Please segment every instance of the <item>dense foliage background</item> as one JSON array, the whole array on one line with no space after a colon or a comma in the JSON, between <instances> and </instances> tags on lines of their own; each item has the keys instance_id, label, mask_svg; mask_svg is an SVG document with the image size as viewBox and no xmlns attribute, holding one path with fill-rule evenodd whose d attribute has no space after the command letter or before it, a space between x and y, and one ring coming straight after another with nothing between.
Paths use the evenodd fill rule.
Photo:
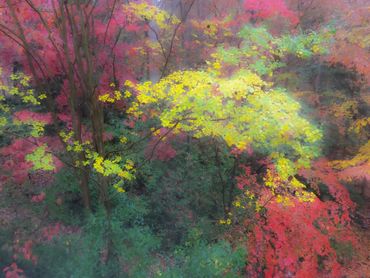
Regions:
<instances>
[{"instance_id":1,"label":"dense foliage background","mask_svg":"<svg viewBox=\"0 0 370 278\"><path fill-rule=\"evenodd\" d=\"M370 184L369 3L365 0L229 0L155 0L151 1L101 0L0 0L0 224L0 277L13 277L365 277L370 273L369 254L369 214Z\"/></svg>"}]
</instances>

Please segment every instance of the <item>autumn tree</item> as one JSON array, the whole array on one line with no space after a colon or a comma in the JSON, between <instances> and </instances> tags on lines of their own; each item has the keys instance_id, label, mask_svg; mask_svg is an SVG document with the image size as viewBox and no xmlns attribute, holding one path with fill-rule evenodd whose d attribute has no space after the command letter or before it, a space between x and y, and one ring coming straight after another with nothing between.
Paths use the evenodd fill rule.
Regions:
<instances>
[{"instance_id":1,"label":"autumn tree","mask_svg":"<svg viewBox=\"0 0 370 278\"><path fill-rule=\"evenodd\" d=\"M91 170L87 167L89 159L97 166L99 175L98 185L101 201L108 207L108 182L104 175L104 170L98 166L106 156L104 142L110 137L105 131L104 109L108 103L116 102L125 103L119 89L126 79L132 80L141 72L132 67L122 66L127 59L132 59L132 54L137 53L136 41L141 39L135 35L137 30L145 30L146 26L138 24L136 18L151 17L162 28L168 19L167 14L145 4L123 8L119 1L101 1L97 3L78 1L71 3L56 1L3 1L1 11L4 19L1 28L3 49L2 54L4 63L14 64L14 71L22 70L31 76L37 91L44 92L47 105L46 109L52 118L48 123L53 125L65 147L73 153L71 162L80 178L80 185L85 207L90 208L89 178ZM82 147L89 148L92 153L88 158ZM133 59L133 65L140 65L140 59ZM61 125L65 131L60 130Z\"/></svg>"},{"instance_id":2,"label":"autumn tree","mask_svg":"<svg viewBox=\"0 0 370 278\"><path fill-rule=\"evenodd\" d=\"M333 49L366 49L366 42L356 38L365 31L352 25L349 5L340 2L334 15L347 21L331 23L330 0L319 9L319 1L249 0L242 1L196 0L161 1L91 1L1 0L0 10L3 20L0 24L1 57L3 69L0 102L0 121L2 178L12 184L23 183L30 178L29 172L51 171L56 180L55 187L29 198L34 207L47 202L46 214L53 214L53 208L66 206L62 197L50 194L61 189L72 195L79 191L68 186L77 181L85 213L80 227L67 227L59 222L44 228L38 238L14 244L14 261L20 256L31 263L33 272L62 277L66 275L114 277L123 274L132 277L154 276L171 277L235 277L239 275L266 276L340 275L345 261L337 248L356 244L350 227L354 205L340 180L348 180L368 170L368 117L360 108L357 88L361 92L366 68L351 57L340 58ZM348 136L354 133L358 149L349 149L346 158L339 152L334 154L324 145L329 141L327 127L318 122L325 118L348 145ZM9 262L4 270L7 276L22 273L17 264Z\"/></svg>"}]
</instances>

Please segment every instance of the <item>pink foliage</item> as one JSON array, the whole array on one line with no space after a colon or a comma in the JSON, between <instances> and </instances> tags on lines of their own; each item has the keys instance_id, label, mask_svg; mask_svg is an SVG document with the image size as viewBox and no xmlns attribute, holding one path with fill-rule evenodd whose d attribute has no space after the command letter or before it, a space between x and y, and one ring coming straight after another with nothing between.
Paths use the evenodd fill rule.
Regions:
<instances>
[{"instance_id":1,"label":"pink foliage","mask_svg":"<svg viewBox=\"0 0 370 278\"><path fill-rule=\"evenodd\" d=\"M158 135L154 136L150 141L145 151L146 156L150 159L155 159L163 161L167 161L173 159L176 155L176 151L173 147L171 143L172 142L184 139L182 135L176 135L174 134L169 130L165 128L161 128Z\"/></svg>"},{"instance_id":2,"label":"pink foliage","mask_svg":"<svg viewBox=\"0 0 370 278\"><path fill-rule=\"evenodd\" d=\"M31 202L38 203L42 202L45 198L46 194L43 192L39 193L41 194L36 195L31 198Z\"/></svg>"},{"instance_id":3,"label":"pink foliage","mask_svg":"<svg viewBox=\"0 0 370 278\"><path fill-rule=\"evenodd\" d=\"M33 138L24 138L13 140L13 142L9 145L0 149L0 153L3 157L2 168L2 172L1 174L3 179L11 178L15 183L20 184L24 183L27 180L29 172L33 166L31 162L26 162L26 155L31 153L39 146L46 144L50 148L54 150L60 149L61 147L59 140L54 137L42 137L37 139ZM59 171L63 164L57 157L53 156L53 160L55 168L55 171Z\"/></svg>"},{"instance_id":4,"label":"pink foliage","mask_svg":"<svg viewBox=\"0 0 370 278\"><path fill-rule=\"evenodd\" d=\"M71 123L70 114L68 107L72 86L77 93L77 97L81 97L92 92L86 92L86 87L80 75L81 69L71 71L72 76L68 76L68 60L65 56L64 45L69 49L68 57L73 62L80 53L79 46L73 45L75 34L70 30L74 29L67 25L65 37L61 30L56 17L60 18L60 12L65 9L63 2L44 0L34 0L32 1L12 1L13 10L9 8L6 1L0 11L2 21L9 29L9 33L13 33L15 37L20 37L20 27L26 32L25 40L30 45L33 59L27 60L29 54L16 40L12 40L5 33L0 33L0 55L2 66L7 68L14 63L19 63L26 74L32 76L33 80L41 79L50 81L51 85L56 84L60 85L56 100L59 119L69 124ZM139 74L141 61L137 56L137 48L142 42L139 37L129 41L122 39L126 28L132 31L144 30L146 27L129 22L127 13L122 9L122 5L115 0L105 0L103 1L89 1L83 5L84 12L89 15L89 33L92 37L90 47L95 50L91 57L91 63L94 70L94 80L97 80L93 91L98 95L104 93L109 89L112 82L116 83L119 88L127 79L134 80ZM21 120L40 120L47 123L51 122L50 113L43 116L31 112L21 111L15 115ZM76 25L80 27L80 5L72 1L68 6L68 12L73 18ZM81 67L86 71L87 64L82 63ZM117 66L130 63L130 67ZM111 137L106 134L106 141Z\"/></svg>"},{"instance_id":5,"label":"pink foliage","mask_svg":"<svg viewBox=\"0 0 370 278\"><path fill-rule=\"evenodd\" d=\"M21 254L23 255L24 259L31 261L34 263L38 262L37 261L37 258L32 252L33 241L31 240L27 240L24 244L20 249Z\"/></svg>"},{"instance_id":6,"label":"pink foliage","mask_svg":"<svg viewBox=\"0 0 370 278\"><path fill-rule=\"evenodd\" d=\"M19 240L16 240L14 245L13 248L14 253L13 256L14 259L18 259L20 257L31 262L35 264L37 263L37 258L32 252L32 248L34 244L33 240L27 240L22 244L21 245Z\"/></svg>"},{"instance_id":7,"label":"pink foliage","mask_svg":"<svg viewBox=\"0 0 370 278\"><path fill-rule=\"evenodd\" d=\"M298 23L299 21L297 14L290 10L288 8L284 0L245 0L244 4L244 8L248 11L252 13L252 18L257 19L266 19L277 16L280 16L289 20L294 25Z\"/></svg>"},{"instance_id":8,"label":"pink foliage","mask_svg":"<svg viewBox=\"0 0 370 278\"><path fill-rule=\"evenodd\" d=\"M254 186L257 182L257 176L254 172L253 174L250 166L241 166L241 167L244 171L243 176L241 176L237 177L237 187L241 190L250 188Z\"/></svg>"},{"instance_id":9,"label":"pink foliage","mask_svg":"<svg viewBox=\"0 0 370 278\"><path fill-rule=\"evenodd\" d=\"M254 277L263 271L266 277L317 277L324 274L334 277L340 277L341 266L337 261L337 256L335 251L330 244L330 239L336 239L342 242L347 242L353 239L347 232L344 233L335 217L340 218L339 212L332 212L332 203L319 201L317 198L314 202L310 203L293 200L295 206L291 207L286 207L273 201L266 205L266 217L256 216L257 222L249 235L248 248L250 256L248 270ZM323 268L319 266L321 260Z\"/></svg>"},{"instance_id":10,"label":"pink foliage","mask_svg":"<svg viewBox=\"0 0 370 278\"><path fill-rule=\"evenodd\" d=\"M337 210L342 209L342 218L347 222L351 221L350 220L349 212L355 209L355 205L350 198L349 192L339 181L339 177L337 173L331 168L326 159L320 159L314 163L312 169L301 172L307 178L314 184L318 181L324 183L328 188L331 195L335 198L337 202L333 202L332 206L337 208ZM338 207L340 205L341 208Z\"/></svg>"},{"instance_id":11,"label":"pink foliage","mask_svg":"<svg viewBox=\"0 0 370 278\"><path fill-rule=\"evenodd\" d=\"M51 225L47 227L43 228L42 232L42 236L45 240L50 241L55 237L59 235L64 229L64 227L59 223L54 224L56 225Z\"/></svg>"},{"instance_id":12,"label":"pink foliage","mask_svg":"<svg viewBox=\"0 0 370 278\"><path fill-rule=\"evenodd\" d=\"M347 168L343 170L338 173L339 178L343 180L361 179L365 179L365 180L370 183L370 163L365 163L360 165Z\"/></svg>"},{"instance_id":13,"label":"pink foliage","mask_svg":"<svg viewBox=\"0 0 370 278\"><path fill-rule=\"evenodd\" d=\"M6 174L11 173L11 176L14 182L20 184L26 181L28 177L28 172L32 167L32 163L26 161L25 158L26 154L30 153L37 147L28 141L23 139L18 139L13 141L11 145L4 147L0 150L0 154L4 157L4 161L2 164L2 170Z\"/></svg>"},{"instance_id":14,"label":"pink foliage","mask_svg":"<svg viewBox=\"0 0 370 278\"><path fill-rule=\"evenodd\" d=\"M30 121L41 122L45 124L51 124L52 122L52 118L51 113L38 113L27 110L20 110L22 111L18 111L13 114L14 118L22 122L28 122Z\"/></svg>"},{"instance_id":15,"label":"pink foliage","mask_svg":"<svg viewBox=\"0 0 370 278\"><path fill-rule=\"evenodd\" d=\"M5 278L18 278L23 277L22 273L24 272L23 270L19 268L15 262L12 263L12 264L4 268L3 271L5 274Z\"/></svg>"},{"instance_id":16,"label":"pink foliage","mask_svg":"<svg viewBox=\"0 0 370 278\"><path fill-rule=\"evenodd\" d=\"M356 247L356 238L352 232L350 214L354 206L345 187L339 183L336 175L325 160L319 160L313 166L313 170L300 172L314 186L315 182L324 183L328 188L333 200L321 200L317 198L312 202L303 202L292 196L290 198L292 204L288 206L276 202L270 193L255 186L257 182L249 167L244 167L245 174L238 178L238 188L259 191L261 197L260 202L264 204L265 212L255 214L255 219L246 219L244 225L249 227L247 247L249 251L247 271L252 278L264 273L264 277L341 277L342 267L338 261L336 252L331 244L332 240L342 243L349 243Z\"/></svg>"}]
</instances>

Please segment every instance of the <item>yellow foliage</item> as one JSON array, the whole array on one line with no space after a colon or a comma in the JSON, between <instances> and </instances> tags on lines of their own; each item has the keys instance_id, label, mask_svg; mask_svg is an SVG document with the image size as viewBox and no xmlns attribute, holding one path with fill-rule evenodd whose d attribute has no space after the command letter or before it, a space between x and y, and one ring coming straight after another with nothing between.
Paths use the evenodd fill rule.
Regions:
<instances>
[{"instance_id":1,"label":"yellow foliage","mask_svg":"<svg viewBox=\"0 0 370 278\"><path fill-rule=\"evenodd\" d=\"M340 104L335 104L330 107L332 108L330 108L334 116L341 119L344 118L351 118L356 112L357 114L358 104L356 101L352 100L348 100Z\"/></svg>"},{"instance_id":2,"label":"yellow foliage","mask_svg":"<svg viewBox=\"0 0 370 278\"><path fill-rule=\"evenodd\" d=\"M280 186L302 189L304 185L292 178L301 167L310 167L310 161L320 153L318 144L322 136L321 132L299 115L300 105L285 92L272 88L272 85L264 81L255 73L246 70L242 70L229 77L225 78L211 71L183 71L175 72L162 79L158 83L146 82L135 85L129 82L128 87L137 92L137 99L129 110L132 115L139 117L147 108L159 118L163 127L173 129L176 133L181 131L192 133L194 137L218 137L223 139L228 146L244 149L248 146L269 156L275 163L277 175L268 174L264 183L273 190ZM301 194L303 199L310 199L305 195Z\"/></svg>"},{"instance_id":3,"label":"yellow foliage","mask_svg":"<svg viewBox=\"0 0 370 278\"><path fill-rule=\"evenodd\" d=\"M171 15L165 11L160 9L154 5L150 5L146 3L136 3L132 2L127 5L123 5L123 9L124 9L126 13L130 13L134 16L139 18L144 21L149 22L155 22L160 29L167 29L171 27L171 25L175 25L180 23L180 20L175 16Z\"/></svg>"},{"instance_id":4,"label":"yellow foliage","mask_svg":"<svg viewBox=\"0 0 370 278\"><path fill-rule=\"evenodd\" d=\"M351 130L358 134L361 133L361 132L365 127L369 125L370 127L370 117L366 118L363 118L358 120L354 122L350 129Z\"/></svg>"},{"instance_id":5,"label":"yellow foliage","mask_svg":"<svg viewBox=\"0 0 370 278\"><path fill-rule=\"evenodd\" d=\"M344 169L349 167L356 166L362 164L369 163L370 161L370 139L365 145L360 148L356 156L349 160L339 160L331 162L331 166L338 169Z\"/></svg>"},{"instance_id":6,"label":"yellow foliage","mask_svg":"<svg viewBox=\"0 0 370 278\"><path fill-rule=\"evenodd\" d=\"M93 167L96 171L104 176L113 176L115 175L120 177L125 180L132 180L134 177L133 172L135 171L133 166L133 162L129 160L127 160L123 166L122 168L122 158L118 156L113 159L114 160L105 159L97 154L94 154L94 158Z\"/></svg>"},{"instance_id":7,"label":"yellow foliage","mask_svg":"<svg viewBox=\"0 0 370 278\"><path fill-rule=\"evenodd\" d=\"M120 91L118 90L116 90L112 92L106 92L105 94L101 95L98 97L99 101L107 103L113 103L122 99L122 95Z\"/></svg>"}]
</instances>

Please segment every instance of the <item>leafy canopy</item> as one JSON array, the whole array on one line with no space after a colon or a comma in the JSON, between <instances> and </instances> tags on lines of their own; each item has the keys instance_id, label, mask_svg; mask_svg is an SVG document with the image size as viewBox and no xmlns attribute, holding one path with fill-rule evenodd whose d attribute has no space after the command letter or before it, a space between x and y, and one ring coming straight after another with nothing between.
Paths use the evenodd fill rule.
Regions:
<instances>
[{"instance_id":1,"label":"leafy canopy","mask_svg":"<svg viewBox=\"0 0 370 278\"><path fill-rule=\"evenodd\" d=\"M229 147L235 147L241 150L251 148L268 157L275 162L277 177L267 176L265 184L274 190L281 185L291 187L300 192L305 186L294 177L299 169L309 167L311 160L319 155L319 142L322 136L321 131L300 115L300 104L295 100L283 89L274 87L272 83L263 80L261 76L266 73L256 69L252 63L250 68L246 67L231 69L228 58L232 53L242 62L249 61L254 53L260 52L257 48L263 48L271 54L264 57L266 67L273 62L273 53L278 53L282 57L288 53L292 53L302 57L301 53L305 53L308 57L320 48L317 44L317 40L312 39L312 33L306 36L274 38L262 27L258 28L246 27L242 33L249 32L251 42L246 42L241 50L231 49L231 54L229 50L223 49L214 55L216 58L207 70L192 70L175 72L155 83L149 81L136 85L128 80L125 85L137 92L137 99L132 105L128 112L139 118L144 112L158 117L163 127L171 129L177 132L189 132L196 138L207 137L215 137L224 140ZM287 45L294 40L302 41L301 48L290 49ZM313 200L313 195L296 193L305 200ZM268 71L272 72L274 67L269 67ZM315 47L315 51L307 50ZM226 70L232 74L225 74Z\"/></svg>"}]
</instances>

